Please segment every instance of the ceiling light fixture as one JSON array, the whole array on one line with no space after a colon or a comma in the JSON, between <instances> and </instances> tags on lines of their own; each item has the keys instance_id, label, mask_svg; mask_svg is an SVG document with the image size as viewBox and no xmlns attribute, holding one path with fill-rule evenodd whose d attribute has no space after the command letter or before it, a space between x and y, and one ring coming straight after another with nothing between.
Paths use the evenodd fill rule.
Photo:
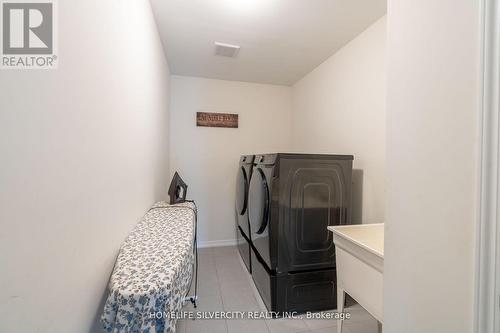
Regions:
<instances>
[{"instance_id":1,"label":"ceiling light fixture","mask_svg":"<svg viewBox=\"0 0 500 333\"><path fill-rule=\"evenodd\" d=\"M219 42L215 42L215 54L219 56L230 57L236 57L240 49L240 46L224 43Z\"/></svg>"}]
</instances>

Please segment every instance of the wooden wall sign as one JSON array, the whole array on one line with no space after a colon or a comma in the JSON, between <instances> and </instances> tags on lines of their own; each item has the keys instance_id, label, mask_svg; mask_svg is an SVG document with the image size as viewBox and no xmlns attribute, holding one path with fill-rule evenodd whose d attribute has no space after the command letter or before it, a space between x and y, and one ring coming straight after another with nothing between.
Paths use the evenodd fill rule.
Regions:
<instances>
[{"instance_id":1,"label":"wooden wall sign","mask_svg":"<svg viewBox=\"0 0 500 333\"><path fill-rule=\"evenodd\" d=\"M217 113L201 112L197 112L196 116L197 120L197 126L202 127L215 127L234 128L238 128L238 114Z\"/></svg>"}]
</instances>

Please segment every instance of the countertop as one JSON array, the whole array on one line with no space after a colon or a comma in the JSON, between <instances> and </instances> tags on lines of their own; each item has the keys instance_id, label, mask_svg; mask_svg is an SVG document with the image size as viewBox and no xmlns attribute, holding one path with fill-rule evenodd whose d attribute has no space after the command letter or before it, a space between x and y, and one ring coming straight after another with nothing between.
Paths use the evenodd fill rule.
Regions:
<instances>
[{"instance_id":1,"label":"countertop","mask_svg":"<svg viewBox=\"0 0 500 333\"><path fill-rule=\"evenodd\" d=\"M384 223L378 224L365 224L355 225L333 226L329 226L328 229L336 235L352 242L372 253L382 258L384 257Z\"/></svg>"}]
</instances>

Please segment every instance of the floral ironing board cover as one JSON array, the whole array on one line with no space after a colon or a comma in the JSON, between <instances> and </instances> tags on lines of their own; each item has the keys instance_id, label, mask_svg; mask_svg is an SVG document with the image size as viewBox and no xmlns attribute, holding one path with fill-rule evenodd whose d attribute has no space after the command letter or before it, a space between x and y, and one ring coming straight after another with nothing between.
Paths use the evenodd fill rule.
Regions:
<instances>
[{"instance_id":1,"label":"floral ironing board cover","mask_svg":"<svg viewBox=\"0 0 500 333\"><path fill-rule=\"evenodd\" d=\"M152 207L135 227L121 246L109 284L109 294L107 298L101 320L106 331L116 333L154 333L175 332L176 318L167 314L178 311L183 307L184 297L189 290L193 272L194 256L193 251L195 232L195 205L189 202L173 205L163 202L158 202Z\"/></svg>"}]
</instances>

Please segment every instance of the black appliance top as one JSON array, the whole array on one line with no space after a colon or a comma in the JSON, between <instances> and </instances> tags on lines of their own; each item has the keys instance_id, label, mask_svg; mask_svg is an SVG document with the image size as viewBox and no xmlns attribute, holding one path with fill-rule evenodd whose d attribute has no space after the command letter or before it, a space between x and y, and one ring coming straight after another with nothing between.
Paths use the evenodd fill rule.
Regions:
<instances>
[{"instance_id":1,"label":"black appliance top","mask_svg":"<svg viewBox=\"0 0 500 333\"><path fill-rule=\"evenodd\" d=\"M263 154L255 155L253 164L274 164L278 160L282 158L289 159L310 159L341 160L354 160L354 155L329 154L317 154L295 153L269 153L267 154Z\"/></svg>"},{"instance_id":2,"label":"black appliance top","mask_svg":"<svg viewBox=\"0 0 500 333\"><path fill-rule=\"evenodd\" d=\"M242 155L240 158L240 164L253 164L255 156L256 155Z\"/></svg>"}]
</instances>

